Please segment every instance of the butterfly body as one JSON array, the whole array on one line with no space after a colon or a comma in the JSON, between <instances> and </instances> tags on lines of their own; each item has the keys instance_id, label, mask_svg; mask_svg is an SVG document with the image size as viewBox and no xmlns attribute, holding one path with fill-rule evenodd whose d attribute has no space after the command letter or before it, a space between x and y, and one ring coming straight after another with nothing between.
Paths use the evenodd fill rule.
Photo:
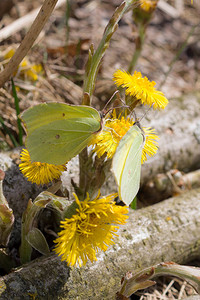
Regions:
<instances>
[{"instance_id":1,"label":"butterfly body","mask_svg":"<svg viewBox=\"0 0 200 300\"><path fill-rule=\"evenodd\" d=\"M78 106L61 103L43 103L28 109L21 114L21 118L27 130L26 146L30 154L31 160L33 162L43 162L56 165L64 164L73 157L83 150L91 140L94 134L101 130L102 124L101 117L98 111L91 107L87 106Z\"/></svg>"},{"instance_id":2,"label":"butterfly body","mask_svg":"<svg viewBox=\"0 0 200 300\"><path fill-rule=\"evenodd\" d=\"M112 169L114 173L116 181L118 185L119 191L119 197L125 204L129 205L135 197L139 189L140 181L141 167L141 163L142 151L145 140L144 134L139 124L136 122L127 132L120 141L113 158Z\"/></svg>"}]
</instances>

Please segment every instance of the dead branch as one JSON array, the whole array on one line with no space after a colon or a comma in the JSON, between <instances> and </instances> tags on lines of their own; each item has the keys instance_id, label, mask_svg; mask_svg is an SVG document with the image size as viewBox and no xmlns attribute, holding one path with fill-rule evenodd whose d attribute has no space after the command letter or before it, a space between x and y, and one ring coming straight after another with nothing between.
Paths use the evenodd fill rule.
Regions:
<instances>
[{"instance_id":1,"label":"dead branch","mask_svg":"<svg viewBox=\"0 0 200 300\"><path fill-rule=\"evenodd\" d=\"M162 0L158 2L158 8L167 14L171 17L174 18L178 18L183 9L183 6L182 9L180 11L176 8L175 8L169 4L165 1Z\"/></svg>"},{"instance_id":2,"label":"dead branch","mask_svg":"<svg viewBox=\"0 0 200 300\"><path fill-rule=\"evenodd\" d=\"M163 199L166 199L175 195L183 193L187 190L189 190L200 187L200 171L199 169L195 171L184 174L178 170L174 169L166 173L162 173L158 174L153 178L148 181L148 182L144 184L140 191L140 200L142 200L144 206L144 201L148 205L158 202Z\"/></svg>"},{"instance_id":3,"label":"dead branch","mask_svg":"<svg viewBox=\"0 0 200 300\"><path fill-rule=\"evenodd\" d=\"M174 261L178 263L185 263L189 260L199 257L200 249L200 189L198 189L175 198L171 198L153 206L136 211L130 212L130 217L127 224L121 227L118 233L119 237L115 239L116 244L109 248L107 252L103 253L99 253L97 262L92 265L88 263L88 265L80 269L76 268L70 269L54 255L39 259L1 278L0 283L0 299L4 300L13 299L28 299L30 293L41 300L46 299L80 299L113 299L115 294L120 289L120 281L122 277L127 271L131 271L165 261Z\"/></svg>"},{"instance_id":4,"label":"dead branch","mask_svg":"<svg viewBox=\"0 0 200 300\"><path fill-rule=\"evenodd\" d=\"M13 56L8 63L5 68L0 74L0 86L1 88L8 79L9 81L9 79L17 68L20 63L27 54L30 49L47 21L53 10L58 0L45 0L37 16L28 32Z\"/></svg>"},{"instance_id":5,"label":"dead branch","mask_svg":"<svg viewBox=\"0 0 200 300\"><path fill-rule=\"evenodd\" d=\"M24 16L23 16L0 30L0 42L1 42L17 32L31 25L34 20L36 17L40 9L38 8L33 10ZM61 6L66 3L66 0L58 0L57 5L56 3L55 9L60 7ZM1 15L1 1L0 3L0 17Z\"/></svg>"}]
</instances>

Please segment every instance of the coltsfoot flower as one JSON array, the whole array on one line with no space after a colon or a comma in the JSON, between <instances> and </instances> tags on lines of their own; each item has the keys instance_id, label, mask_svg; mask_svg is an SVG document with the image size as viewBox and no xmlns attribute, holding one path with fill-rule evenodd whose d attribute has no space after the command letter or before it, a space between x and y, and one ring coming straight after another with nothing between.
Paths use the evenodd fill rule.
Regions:
<instances>
[{"instance_id":1,"label":"coltsfoot flower","mask_svg":"<svg viewBox=\"0 0 200 300\"><path fill-rule=\"evenodd\" d=\"M96 253L100 250L106 251L108 247L114 243L113 238L118 235L116 233L119 226L126 223L128 210L128 206L117 206L113 200L118 194L112 194L101 198L100 192L94 200L90 200L88 193L85 201L79 201L78 197L74 194L77 206L76 213L71 218L67 218L63 221L61 221L61 230L58 234L59 237L55 240L56 245L55 248L55 252L60 256L62 261L66 261L70 265L85 265L88 260L92 262L97 260Z\"/></svg>"},{"instance_id":2,"label":"coltsfoot flower","mask_svg":"<svg viewBox=\"0 0 200 300\"><path fill-rule=\"evenodd\" d=\"M22 173L27 179L33 183L40 184L46 184L53 180L54 179L58 179L60 176L62 172L66 170L66 165L55 165L46 163L36 162L31 162L30 154L29 153L27 149L23 149L20 156L21 160L21 163L19 164L19 168Z\"/></svg>"},{"instance_id":3,"label":"coltsfoot flower","mask_svg":"<svg viewBox=\"0 0 200 300\"><path fill-rule=\"evenodd\" d=\"M106 121L102 131L98 135L94 136L91 143L94 147L94 152L100 157L106 154L107 158L112 158L118 146L121 139L134 124L135 122L132 118L128 117L127 118L123 116L118 118L116 118L115 110L113 113L113 118ZM147 155L152 156L156 153L158 149L158 145L157 140L160 138L156 134L154 129L143 127L142 129L144 132L145 139L145 143L143 147L142 154L141 163L144 163L147 159Z\"/></svg>"},{"instance_id":4,"label":"coltsfoot flower","mask_svg":"<svg viewBox=\"0 0 200 300\"><path fill-rule=\"evenodd\" d=\"M158 144L157 140L160 138L156 135L155 129L153 129L149 127L143 127L143 129L145 137L145 142L143 147L142 154L141 163L143 164L147 159L147 155L150 156L150 157L155 155L158 149Z\"/></svg>"},{"instance_id":5,"label":"coltsfoot flower","mask_svg":"<svg viewBox=\"0 0 200 300\"><path fill-rule=\"evenodd\" d=\"M140 0L140 8L147 12L151 11L150 12L155 9L157 4L158 0Z\"/></svg>"},{"instance_id":6,"label":"coltsfoot flower","mask_svg":"<svg viewBox=\"0 0 200 300\"><path fill-rule=\"evenodd\" d=\"M134 122L131 118L127 118L123 116L120 118L115 118L115 111L113 117L113 118L106 121L102 131L98 134L94 136L90 144L94 146L94 152L96 152L97 156L100 157L104 155L106 153L107 158L112 158L121 139L126 133L134 123Z\"/></svg>"},{"instance_id":7,"label":"coltsfoot flower","mask_svg":"<svg viewBox=\"0 0 200 300\"><path fill-rule=\"evenodd\" d=\"M18 67L17 70L14 75L19 75L25 79L27 78L32 81L37 81L38 79L38 74L40 74L41 73L43 69L41 64L31 64L28 58L24 58ZM14 55L15 51L14 49L10 49L4 56L4 59L9 59Z\"/></svg>"},{"instance_id":8,"label":"coltsfoot flower","mask_svg":"<svg viewBox=\"0 0 200 300\"><path fill-rule=\"evenodd\" d=\"M153 106L154 109L164 109L168 103L167 99L161 91L156 90L156 88L154 87L156 83L153 81L149 81L147 77L142 77L142 73L135 71L133 75L130 74L124 71L118 70L114 73L113 77L114 76L113 80L114 80L116 85L121 87L126 88L126 94L134 97L138 100L141 101L142 104L146 105Z\"/></svg>"}]
</instances>

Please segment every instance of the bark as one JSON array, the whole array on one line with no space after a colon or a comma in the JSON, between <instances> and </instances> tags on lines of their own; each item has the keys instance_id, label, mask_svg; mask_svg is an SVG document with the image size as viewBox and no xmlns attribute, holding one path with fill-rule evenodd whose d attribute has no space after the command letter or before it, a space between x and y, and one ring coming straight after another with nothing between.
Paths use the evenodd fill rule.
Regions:
<instances>
[{"instance_id":1,"label":"bark","mask_svg":"<svg viewBox=\"0 0 200 300\"><path fill-rule=\"evenodd\" d=\"M148 194L145 193L145 184L149 190L148 185L149 180L154 179L155 176L160 173L165 173L175 168L186 173L192 170L200 169L200 119L199 115L200 107L200 94L187 95L181 98L170 100L168 105L164 111L155 111L152 109L148 113L146 118L140 122L142 127L150 127L155 128L159 138L159 148L157 153L152 157L147 159L147 161L142 165L141 178L141 191L143 191L143 195L148 199ZM109 172L108 178L103 187L105 191L115 191L117 190L114 178ZM140 111L136 110L137 116L140 119L144 114L144 110ZM160 196L162 196L162 192L160 192ZM163 196L161 199L165 199Z\"/></svg>"},{"instance_id":2,"label":"bark","mask_svg":"<svg viewBox=\"0 0 200 300\"><path fill-rule=\"evenodd\" d=\"M27 181L27 180L20 171L17 165L13 164L5 173L5 178L3 182L3 192L6 199L9 205L12 209L16 219L20 218L21 217L24 210L26 209L27 205L29 199L35 199L40 192L47 189L47 186L37 186L37 185Z\"/></svg>"},{"instance_id":3,"label":"bark","mask_svg":"<svg viewBox=\"0 0 200 300\"><path fill-rule=\"evenodd\" d=\"M99 253L97 262L93 264L88 263L86 267L69 269L66 264L54 255L39 259L1 278L0 283L0 299L4 300L17 299L30 299L30 295L36 296L36 299L76 299L80 300L87 299L114 299L116 293L120 287L120 281L123 275L128 271L134 271L141 267L146 267L164 261L174 261L178 263L187 263L187 261L199 257L200 249L200 188L175 198L171 198L155 205L135 211L130 211L130 217L127 224L121 227L118 233L120 235L115 239L115 243L106 253Z\"/></svg>"},{"instance_id":4,"label":"bark","mask_svg":"<svg viewBox=\"0 0 200 300\"><path fill-rule=\"evenodd\" d=\"M200 106L200 94L195 95L187 95L182 98L169 101L169 104L164 111L155 112L152 110L147 116L151 121L147 123L147 119L141 122L143 126L151 126L156 129L160 138L159 143L159 151L154 157L147 160L142 169L142 183L145 183L149 179L159 173L163 173L175 168L185 172L187 172L191 170L200 168L200 120L199 116Z\"/></svg>"},{"instance_id":5,"label":"bark","mask_svg":"<svg viewBox=\"0 0 200 300\"><path fill-rule=\"evenodd\" d=\"M198 170L184 174L178 170L174 169L166 173L157 174L154 178L149 180L143 187L140 192L139 198L142 202L143 206L146 204L145 206L156 203L162 200L162 199L166 199L179 194L183 193L187 190L195 189L200 187L200 170Z\"/></svg>"}]
</instances>

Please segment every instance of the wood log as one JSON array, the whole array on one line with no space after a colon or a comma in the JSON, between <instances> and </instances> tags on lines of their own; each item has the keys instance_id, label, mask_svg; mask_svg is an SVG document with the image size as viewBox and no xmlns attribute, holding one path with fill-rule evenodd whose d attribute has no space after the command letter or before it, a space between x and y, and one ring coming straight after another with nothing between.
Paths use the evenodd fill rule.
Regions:
<instances>
[{"instance_id":1,"label":"wood log","mask_svg":"<svg viewBox=\"0 0 200 300\"><path fill-rule=\"evenodd\" d=\"M72 300L95 299L114 299L115 293L120 289L120 281L122 277L127 271L131 271L165 261L173 261L179 263L186 263L190 260L197 258L200 254L200 188L175 198L171 198L155 205L135 211L131 211L128 223L120 228L115 243L107 252L98 254L98 261L93 264L88 263L86 267L69 269L65 262L61 262L59 258L54 255L38 259L16 270L0 279L0 300L21 299L29 299L30 295L41 300L52 299L68 299Z\"/></svg>"},{"instance_id":2,"label":"wood log","mask_svg":"<svg viewBox=\"0 0 200 300\"><path fill-rule=\"evenodd\" d=\"M199 116L200 106L200 95L194 95L187 95L181 98L170 100L168 105L164 111L152 111L148 113L146 120L142 121L142 126L151 126L156 129L160 138L159 143L159 149L156 155L148 160L142 167L142 184L159 173L164 173L175 168L187 173L191 170L195 170L200 168L200 120Z\"/></svg>"},{"instance_id":3,"label":"wood log","mask_svg":"<svg viewBox=\"0 0 200 300\"><path fill-rule=\"evenodd\" d=\"M139 200L141 200L143 204L149 205L171 197L175 195L183 193L187 190L195 189L200 187L200 171L199 169L195 171L184 174L176 169L168 172L164 174L161 173L156 175L153 179L151 179L144 185L140 191Z\"/></svg>"}]
</instances>

